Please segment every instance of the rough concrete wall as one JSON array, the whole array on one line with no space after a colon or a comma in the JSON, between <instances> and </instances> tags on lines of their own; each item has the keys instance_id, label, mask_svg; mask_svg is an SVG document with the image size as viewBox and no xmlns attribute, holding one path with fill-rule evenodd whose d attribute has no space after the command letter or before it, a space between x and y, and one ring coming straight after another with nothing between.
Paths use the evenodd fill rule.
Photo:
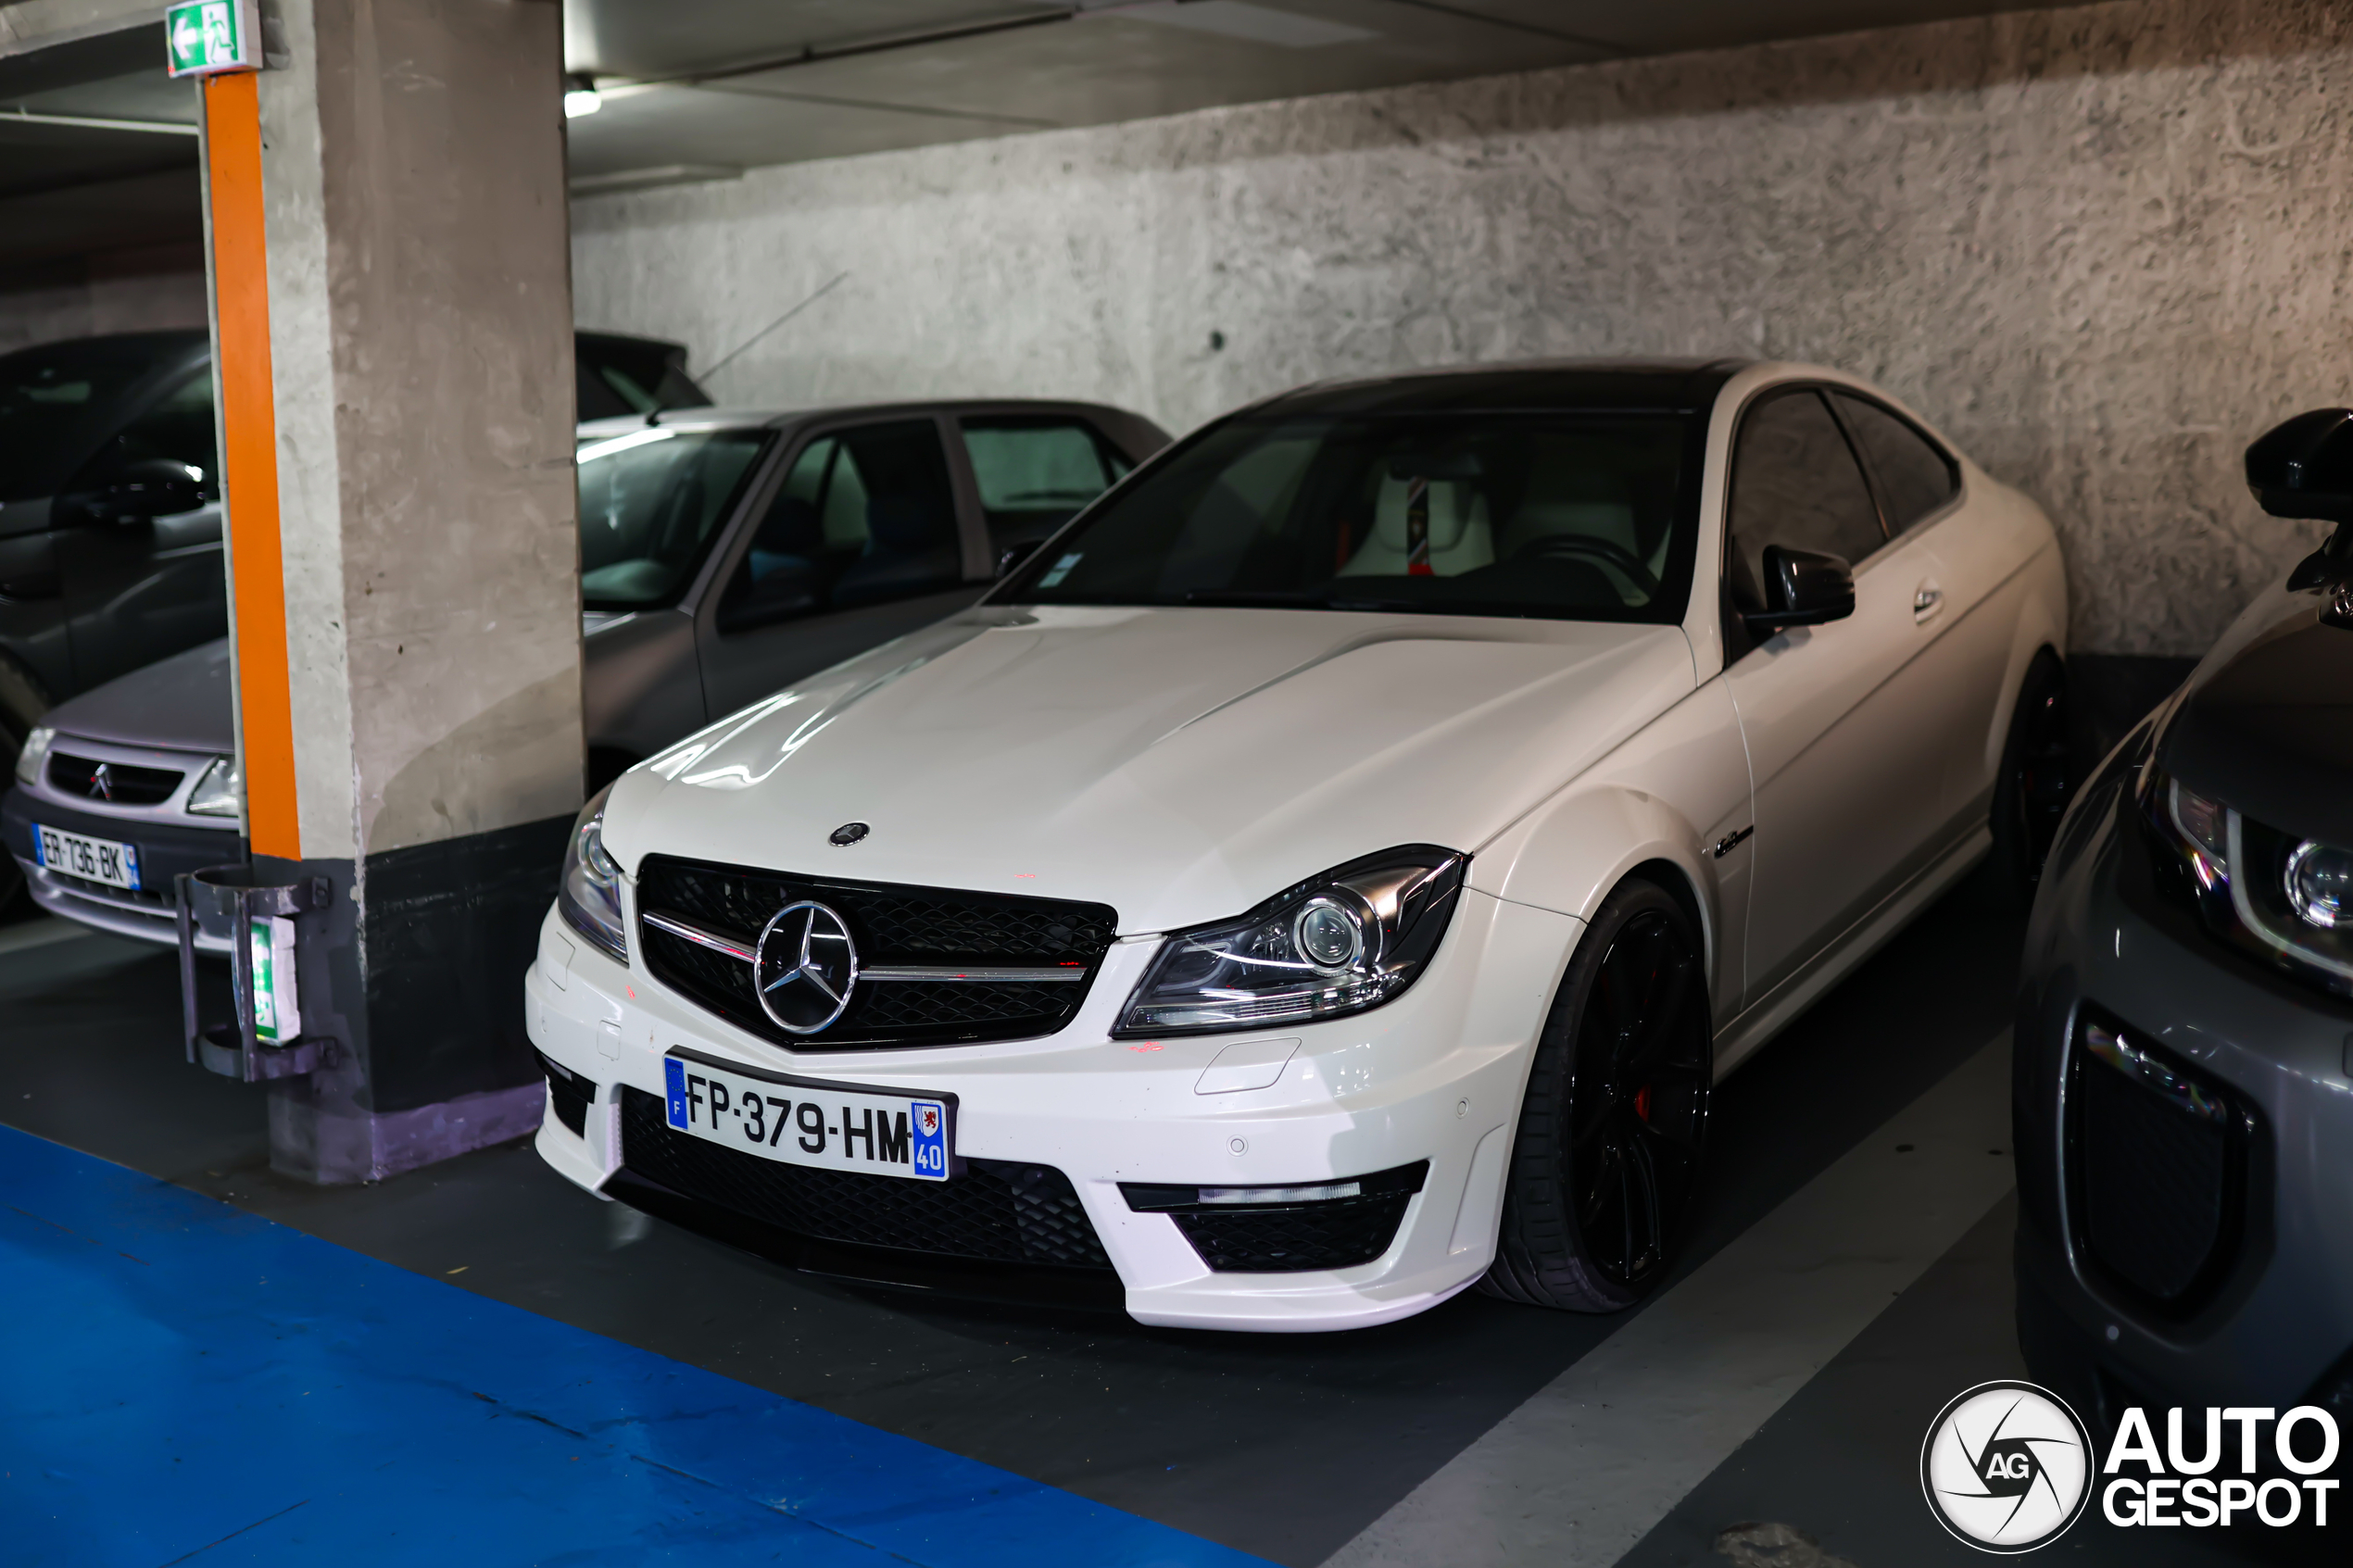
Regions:
<instances>
[{"instance_id":1,"label":"rough concrete wall","mask_svg":"<svg viewBox=\"0 0 2353 1568\"><path fill-rule=\"evenodd\" d=\"M2238 450L2273 420L2317 403L2352 400L2353 10L2315 0L2132 0L1785 44L1315 99L762 170L736 182L575 203L573 274L582 323L679 337L708 364L841 270L849 281L720 374L714 395L749 404L944 394L1078 394L1137 407L1179 430L1256 395L1317 377L1453 361L1598 353L1732 353L1829 362L1871 376L1919 407L1991 470L2037 495L2060 524L2074 577L2079 646L2111 652L2196 652L2311 536L2258 513L2235 475Z\"/></svg>"},{"instance_id":2,"label":"rough concrete wall","mask_svg":"<svg viewBox=\"0 0 2353 1568\"><path fill-rule=\"evenodd\" d=\"M52 276L0 282L0 353L51 341L95 334L182 328L203 328L207 323L207 295L201 251L176 246L95 257L73 264Z\"/></svg>"}]
</instances>

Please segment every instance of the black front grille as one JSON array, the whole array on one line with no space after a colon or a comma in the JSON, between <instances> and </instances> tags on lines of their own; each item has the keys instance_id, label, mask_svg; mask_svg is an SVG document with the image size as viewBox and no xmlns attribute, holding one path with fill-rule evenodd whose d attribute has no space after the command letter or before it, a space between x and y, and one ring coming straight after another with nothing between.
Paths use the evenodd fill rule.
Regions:
<instances>
[{"instance_id":1,"label":"black front grille","mask_svg":"<svg viewBox=\"0 0 2353 1568\"><path fill-rule=\"evenodd\" d=\"M2161 1316L2181 1316L2196 1310L2228 1273L2246 1226L2247 1169L2256 1122L2243 1101L2224 1085L2139 1035L2088 1010L2079 1028L2070 1071L2070 1207L2079 1248L2091 1267L2131 1303Z\"/></svg>"},{"instance_id":2,"label":"black front grille","mask_svg":"<svg viewBox=\"0 0 2353 1568\"><path fill-rule=\"evenodd\" d=\"M92 759L63 753L53 753L48 765L48 780L52 787L68 795L128 806L159 805L170 797L185 775L178 771L140 767Z\"/></svg>"},{"instance_id":3,"label":"black front grille","mask_svg":"<svg viewBox=\"0 0 2353 1568\"><path fill-rule=\"evenodd\" d=\"M784 1164L714 1144L668 1127L661 1098L624 1085L622 1089L623 1158L628 1170L672 1190L805 1237L972 1261L1109 1271L1111 1263L1066 1174L1050 1166L968 1158L963 1173L940 1183Z\"/></svg>"},{"instance_id":4,"label":"black front grille","mask_svg":"<svg viewBox=\"0 0 2353 1568\"><path fill-rule=\"evenodd\" d=\"M1068 967L1084 977L1076 983L978 984L860 980L845 1015L817 1035L796 1035L777 1026L759 1005L750 966L640 922L639 938L648 967L661 982L740 1027L799 1051L1013 1039L1051 1035L1069 1022L1084 998L1097 965L1116 934L1116 911L1099 904L812 878L649 855L639 869L637 909L671 912L749 945L778 909L809 898L839 911L849 927L861 965Z\"/></svg>"}]
</instances>

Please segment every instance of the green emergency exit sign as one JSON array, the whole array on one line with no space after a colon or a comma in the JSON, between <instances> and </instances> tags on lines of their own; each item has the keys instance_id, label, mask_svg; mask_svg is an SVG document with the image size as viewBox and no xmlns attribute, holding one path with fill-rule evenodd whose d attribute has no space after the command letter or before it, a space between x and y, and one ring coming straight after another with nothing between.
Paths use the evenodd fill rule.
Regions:
<instances>
[{"instance_id":1,"label":"green emergency exit sign","mask_svg":"<svg viewBox=\"0 0 2353 1568\"><path fill-rule=\"evenodd\" d=\"M168 6L166 23L170 75L174 78L259 69L263 61L256 0L184 0Z\"/></svg>"}]
</instances>

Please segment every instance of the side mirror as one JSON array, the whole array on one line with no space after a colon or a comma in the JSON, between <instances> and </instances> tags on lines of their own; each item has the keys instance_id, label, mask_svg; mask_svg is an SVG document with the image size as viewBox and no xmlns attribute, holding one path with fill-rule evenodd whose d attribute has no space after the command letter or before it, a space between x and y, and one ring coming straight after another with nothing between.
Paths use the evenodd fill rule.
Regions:
<instances>
[{"instance_id":1,"label":"side mirror","mask_svg":"<svg viewBox=\"0 0 2353 1568\"><path fill-rule=\"evenodd\" d=\"M1776 545L1765 547L1762 562L1767 609L1743 614L1743 622L1752 633L1763 637L1793 626L1818 624L1850 617L1856 608L1852 571L1845 560L1834 555L1791 549Z\"/></svg>"},{"instance_id":2,"label":"side mirror","mask_svg":"<svg viewBox=\"0 0 2353 1568\"><path fill-rule=\"evenodd\" d=\"M2247 482L2257 502L2267 513L2283 518L2325 520L2339 525L2329 542L2296 566L2285 584L2292 591L2320 587L2353 570L2353 410L2327 408L2300 414L2273 428L2246 448L2245 462Z\"/></svg>"},{"instance_id":3,"label":"side mirror","mask_svg":"<svg viewBox=\"0 0 2353 1568\"><path fill-rule=\"evenodd\" d=\"M72 508L82 521L98 523L124 523L195 510L209 499L201 470L171 459L151 458L130 464L107 487L72 496Z\"/></svg>"},{"instance_id":4,"label":"side mirror","mask_svg":"<svg viewBox=\"0 0 2353 1568\"><path fill-rule=\"evenodd\" d=\"M2315 519L2343 523L2353 520L2353 409L2327 408L2309 411L2286 420L2258 439L2246 450L2245 463L2247 482L2257 502L2268 514L2289 519Z\"/></svg>"},{"instance_id":5,"label":"side mirror","mask_svg":"<svg viewBox=\"0 0 2353 1568\"><path fill-rule=\"evenodd\" d=\"M1039 538L1015 543L1000 552L996 566L995 578L1000 581L1011 575L1034 555L1045 540Z\"/></svg>"}]
</instances>

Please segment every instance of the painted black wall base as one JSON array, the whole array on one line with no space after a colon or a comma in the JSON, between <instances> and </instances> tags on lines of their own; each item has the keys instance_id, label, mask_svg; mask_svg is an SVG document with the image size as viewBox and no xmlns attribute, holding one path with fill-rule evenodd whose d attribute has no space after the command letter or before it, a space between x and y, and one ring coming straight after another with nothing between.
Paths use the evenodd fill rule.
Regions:
<instances>
[{"instance_id":1,"label":"painted black wall base","mask_svg":"<svg viewBox=\"0 0 2353 1568\"><path fill-rule=\"evenodd\" d=\"M326 911L302 919L298 971L304 1035L333 1036L332 1065L271 1087L271 1166L283 1174L323 1184L373 1180L534 1131L541 1117L545 1087L524 1030L522 987L541 918L552 901L569 816L352 860L256 859L257 869L271 882L324 875L334 890Z\"/></svg>"}]
</instances>

